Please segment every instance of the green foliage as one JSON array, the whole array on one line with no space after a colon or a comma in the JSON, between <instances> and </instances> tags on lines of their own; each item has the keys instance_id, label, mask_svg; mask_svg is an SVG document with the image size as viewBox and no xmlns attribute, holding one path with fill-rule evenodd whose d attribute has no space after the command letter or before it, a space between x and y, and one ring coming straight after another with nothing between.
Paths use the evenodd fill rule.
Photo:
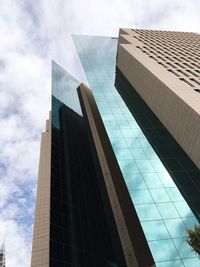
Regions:
<instances>
[{"instance_id":1,"label":"green foliage","mask_svg":"<svg viewBox=\"0 0 200 267\"><path fill-rule=\"evenodd\" d=\"M195 251L200 257L200 223L199 225L195 225L194 228L195 229L189 229L187 230L188 234L186 242L191 246L193 251Z\"/></svg>"}]
</instances>

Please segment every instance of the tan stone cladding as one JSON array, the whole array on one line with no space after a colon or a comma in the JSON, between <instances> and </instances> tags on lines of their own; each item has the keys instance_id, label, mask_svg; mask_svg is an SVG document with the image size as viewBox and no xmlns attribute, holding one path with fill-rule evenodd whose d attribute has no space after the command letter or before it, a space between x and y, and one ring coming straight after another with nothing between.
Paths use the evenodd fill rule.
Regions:
<instances>
[{"instance_id":1,"label":"tan stone cladding","mask_svg":"<svg viewBox=\"0 0 200 267\"><path fill-rule=\"evenodd\" d=\"M200 169L200 58L199 54L200 46L200 35L196 33L175 32L165 31L142 30L120 29L119 42L118 47L117 66L155 114L168 130L197 166Z\"/></svg>"},{"instance_id":2,"label":"tan stone cladding","mask_svg":"<svg viewBox=\"0 0 200 267\"><path fill-rule=\"evenodd\" d=\"M37 191L36 202L35 217L33 239L32 252L31 267L49 267L49 255L50 233L50 180L51 148L51 120L49 119L46 124L46 131L42 135L41 139L40 158L38 178Z\"/></svg>"}]
</instances>

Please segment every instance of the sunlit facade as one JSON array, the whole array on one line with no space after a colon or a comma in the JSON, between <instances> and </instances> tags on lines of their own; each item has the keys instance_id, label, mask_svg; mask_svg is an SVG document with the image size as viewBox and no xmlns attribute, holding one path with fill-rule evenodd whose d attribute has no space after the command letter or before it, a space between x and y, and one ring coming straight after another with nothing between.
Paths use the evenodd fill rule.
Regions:
<instances>
[{"instance_id":1,"label":"sunlit facade","mask_svg":"<svg viewBox=\"0 0 200 267\"><path fill-rule=\"evenodd\" d=\"M198 223L200 208L200 179L198 146L200 142L199 127L200 117L198 111L199 104L198 68L193 65L194 69L184 66L187 60L181 53L185 53L191 64L198 64L192 58L193 54L187 54L185 45L191 37L194 46L198 40L199 35L169 32L121 29L119 38L84 36L73 36L75 46L88 81L88 86L79 82L54 62L52 62L52 109L42 141L38 185L32 259L32 267L41 266L96 266L187 267L199 266L199 259L186 243L187 229ZM175 63L181 64L177 58L182 56L182 68ZM195 139L189 143L192 131ZM177 45L176 51L173 56L173 47ZM178 43L183 43L182 48L178 47Z\"/></svg>"}]
</instances>

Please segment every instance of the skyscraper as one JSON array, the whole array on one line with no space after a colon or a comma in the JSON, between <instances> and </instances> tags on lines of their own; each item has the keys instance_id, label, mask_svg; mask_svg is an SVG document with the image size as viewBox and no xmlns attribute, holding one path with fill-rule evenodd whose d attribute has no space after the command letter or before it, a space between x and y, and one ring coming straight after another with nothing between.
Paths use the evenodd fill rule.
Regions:
<instances>
[{"instance_id":1,"label":"skyscraper","mask_svg":"<svg viewBox=\"0 0 200 267\"><path fill-rule=\"evenodd\" d=\"M200 132L198 43L200 38L198 34L124 29L120 29L119 38L83 36L72 36L90 88L79 82L54 62L52 62L52 109L45 132L42 137L32 256L32 266L131 266L185 267L198 266L199 260L185 243L186 229L194 226L199 221L200 193L200 152Z\"/></svg>"},{"instance_id":2,"label":"skyscraper","mask_svg":"<svg viewBox=\"0 0 200 267\"><path fill-rule=\"evenodd\" d=\"M5 252L5 247L4 243L3 243L0 249L0 267L6 267Z\"/></svg>"}]
</instances>

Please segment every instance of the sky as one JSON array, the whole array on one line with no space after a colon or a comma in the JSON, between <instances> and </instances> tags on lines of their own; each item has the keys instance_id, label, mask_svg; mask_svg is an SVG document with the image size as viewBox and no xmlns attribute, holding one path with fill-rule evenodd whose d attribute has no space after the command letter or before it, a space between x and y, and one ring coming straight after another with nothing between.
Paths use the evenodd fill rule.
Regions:
<instances>
[{"instance_id":1,"label":"sky","mask_svg":"<svg viewBox=\"0 0 200 267\"><path fill-rule=\"evenodd\" d=\"M76 78L82 82L86 80L72 41L71 34L118 36L119 27L126 28L136 28L187 31L200 32L200 0L194 0L93 0L0 0L0 242L6 241L6 259L7 267L21 266L19 267L30 267L32 233L33 229L35 202L39 156L40 140L41 133L45 128L45 121L48 117L48 113L50 109L51 79L51 63L52 59L62 66Z\"/></svg>"}]
</instances>

